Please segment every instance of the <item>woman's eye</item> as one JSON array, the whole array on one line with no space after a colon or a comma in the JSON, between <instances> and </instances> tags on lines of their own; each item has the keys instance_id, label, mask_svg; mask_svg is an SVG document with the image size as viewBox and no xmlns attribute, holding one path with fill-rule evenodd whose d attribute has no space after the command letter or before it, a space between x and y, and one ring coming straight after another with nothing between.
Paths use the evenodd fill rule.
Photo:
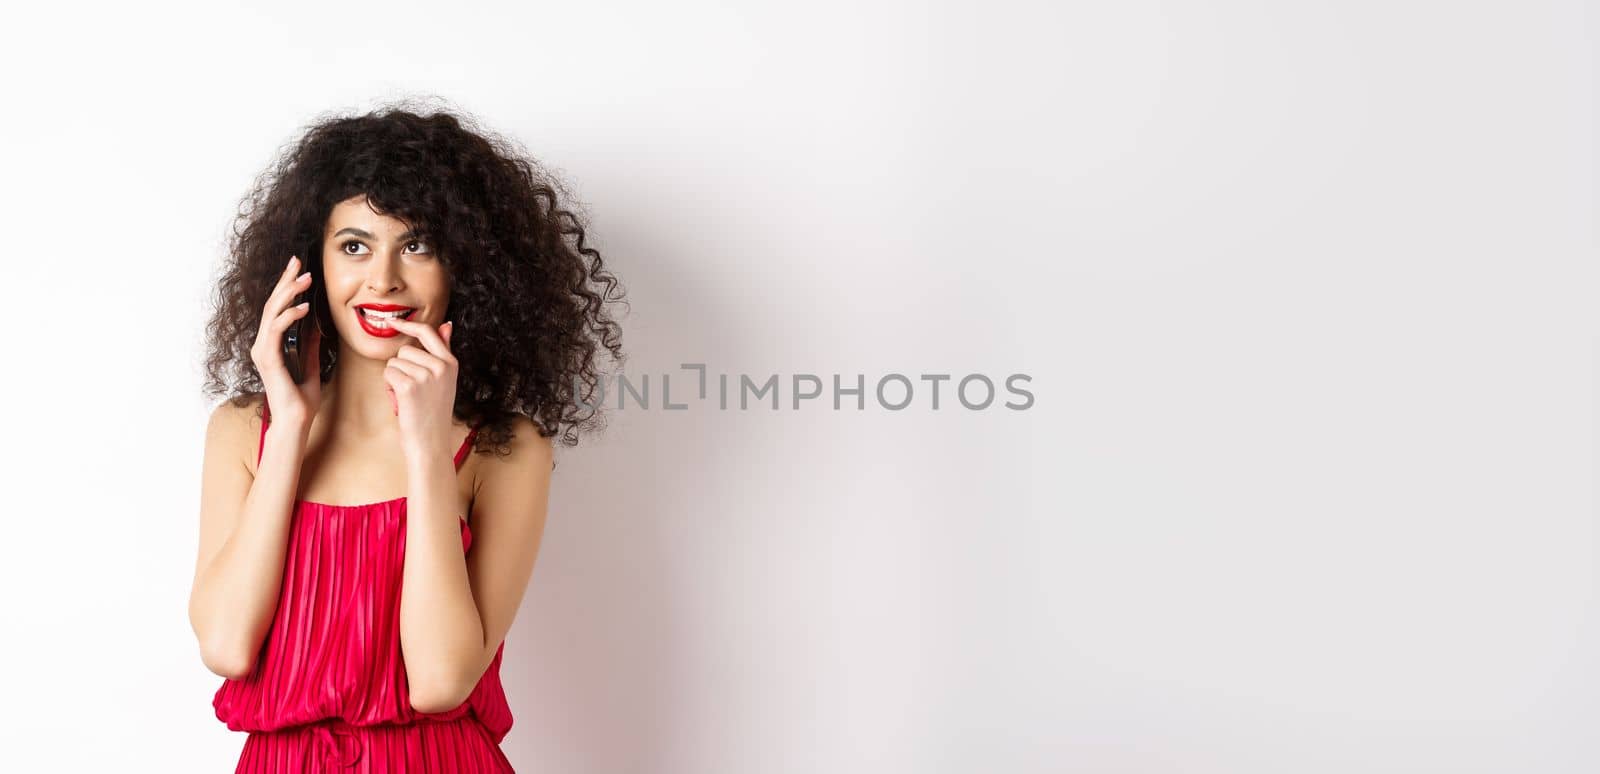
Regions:
<instances>
[{"instance_id":1,"label":"woman's eye","mask_svg":"<svg viewBox=\"0 0 1600 774\"><path fill-rule=\"evenodd\" d=\"M407 250L419 254L428 254L433 252L429 243L419 240L415 240L407 244ZM341 245L341 249L348 255L356 255L360 252L352 252L351 248L364 248L365 246L362 242L354 240L345 242ZM413 251L412 248L418 248Z\"/></svg>"}]
</instances>

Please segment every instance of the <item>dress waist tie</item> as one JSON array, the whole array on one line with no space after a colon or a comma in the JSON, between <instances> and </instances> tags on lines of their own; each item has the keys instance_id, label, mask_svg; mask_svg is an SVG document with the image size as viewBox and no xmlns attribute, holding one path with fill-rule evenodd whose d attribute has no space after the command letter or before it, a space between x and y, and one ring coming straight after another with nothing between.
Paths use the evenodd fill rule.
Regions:
<instances>
[{"instance_id":1,"label":"dress waist tie","mask_svg":"<svg viewBox=\"0 0 1600 774\"><path fill-rule=\"evenodd\" d=\"M331 718L309 724L312 737L306 748L306 760L303 766L307 771L348 768L359 762L364 753L365 743L361 732L401 726L413 727L431 723L454 723L470 717L470 713L457 717L442 718L434 717L419 717L402 724L353 725L340 718Z\"/></svg>"},{"instance_id":2,"label":"dress waist tie","mask_svg":"<svg viewBox=\"0 0 1600 774\"><path fill-rule=\"evenodd\" d=\"M349 724L342 721L313 723L311 743L306 746L308 760L305 767L309 772L327 768L346 768L358 762L363 752L363 744L361 739Z\"/></svg>"}]
</instances>

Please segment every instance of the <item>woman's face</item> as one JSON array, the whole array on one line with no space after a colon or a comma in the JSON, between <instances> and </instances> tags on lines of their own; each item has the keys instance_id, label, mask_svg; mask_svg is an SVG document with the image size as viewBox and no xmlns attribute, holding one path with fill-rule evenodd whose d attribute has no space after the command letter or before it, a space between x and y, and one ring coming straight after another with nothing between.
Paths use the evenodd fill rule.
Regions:
<instances>
[{"instance_id":1,"label":"woman's face","mask_svg":"<svg viewBox=\"0 0 1600 774\"><path fill-rule=\"evenodd\" d=\"M410 320L437 328L445 319L449 294L449 278L431 243L422 240L401 220L373 212L362 195L338 203L332 210L325 226L322 259L324 286L338 336L351 354L383 361L395 356L402 345L417 341L384 323L385 310L396 307Z\"/></svg>"}]
</instances>

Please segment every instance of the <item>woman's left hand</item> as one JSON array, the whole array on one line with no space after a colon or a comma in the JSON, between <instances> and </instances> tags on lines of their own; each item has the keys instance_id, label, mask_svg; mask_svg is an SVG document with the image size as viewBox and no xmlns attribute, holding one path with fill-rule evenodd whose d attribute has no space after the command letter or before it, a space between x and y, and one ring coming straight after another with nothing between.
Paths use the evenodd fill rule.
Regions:
<instances>
[{"instance_id":1,"label":"woman's left hand","mask_svg":"<svg viewBox=\"0 0 1600 774\"><path fill-rule=\"evenodd\" d=\"M402 447L409 463L448 458L452 451L450 437L453 430L454 403L457 386L458 362L448 346L454 322L446 322L436 330L431 325L400 319L392 319L387 322L402 333L412 337L422 346L407 344L402 346L395 357L389 359L383 372L399 422Z\"/></svg>"}]
</instances>

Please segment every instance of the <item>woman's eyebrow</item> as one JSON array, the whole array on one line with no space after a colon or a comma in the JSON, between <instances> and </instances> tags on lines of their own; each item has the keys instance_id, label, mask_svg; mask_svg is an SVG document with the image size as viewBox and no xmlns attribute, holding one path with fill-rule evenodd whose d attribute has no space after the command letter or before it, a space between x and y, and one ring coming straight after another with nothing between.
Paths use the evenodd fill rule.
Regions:
<instances>
[{"instance_id":1,"label":"woman's eyebrow","mask_svg":"<svg viewBox=\"0 0 1600 774\"><path fill-rule=\"evenodd\" d=\"M353 227L346 227L336 232L333 236L337 237L345 233L349 233L362 238L369 239L374 239L372 234L364 230ZM417 237L420 233L416 230L410 230L398 236L397 241L402 241L411 239Z\"/></svg>"}]
</instances>

